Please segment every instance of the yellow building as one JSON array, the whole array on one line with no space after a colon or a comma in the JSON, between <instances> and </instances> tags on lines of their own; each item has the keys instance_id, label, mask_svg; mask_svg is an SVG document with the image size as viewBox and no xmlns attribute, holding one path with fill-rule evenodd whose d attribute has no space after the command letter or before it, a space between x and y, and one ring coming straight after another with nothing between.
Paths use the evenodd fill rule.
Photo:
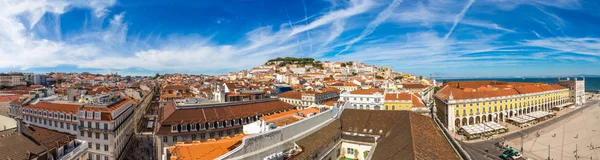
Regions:
<instances>
[{"instance_id":1,"label":"yellow building","mask_svg":"<svg viewBox=\"0 0 600 160\"><path fill-rule=\"evenodd\" d=\"M555 108L559 109L567 106L573 104L569 99L569 89L556 84L551 85L547 84L539 83L507 82L489 81L473 81L471 82L450 82L436 93L434 97L437 112L436 115L449 131L456 131L462 126L475 124L492 121L495 122L504 122L509 118L526 114L536 111L549 111Z\"/></svg>"},{"instance_id":2,"label":"yellow building","mask_svg":"<svg viewBox=\"0 0 600 160\"><path fill-rule=\"evenodd\" d=\"M426 106L425 106L420 97L416 93L404 92L401 92L397 93L389 93L385 94L384 101L384 108L382 109L389 110L400 110L419 111L423 111L427 110Z\"/></svg>"}]
</instances>

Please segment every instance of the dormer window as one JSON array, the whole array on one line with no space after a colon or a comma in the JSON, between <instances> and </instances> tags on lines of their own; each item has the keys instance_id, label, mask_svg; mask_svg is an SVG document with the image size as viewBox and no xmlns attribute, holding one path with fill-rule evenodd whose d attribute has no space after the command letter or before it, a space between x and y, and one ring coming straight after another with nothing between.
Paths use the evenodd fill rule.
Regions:
<instances>
[{"instance_id":1,"label":"dormer window","mask_svg":"<svg viewBox=\"0 0 600 160\"><path fill-rule=\"evenodd\" d=\"M177 129L177 125L172 125L172 131L170 132L177 132L178 130Z\"/></svg>"},{"instance_id":2,"label":"dormer window","mask_svg":"<svg viewBox=\"0 0 600 160\"><path fill-rule=\"evenodd\" d=\"M185 124L180 126L182 126L182 127L181 131L184 132L188 131L187 130L187 125Z\"/></svg>"},{"instance_id":3,"label":"dormer window","mask_svg":"<svg viewBox=\"0 0 600 160\"><path fill-rule=\"evenodd\" d=\"M200 125L200 129L203 130L207 129L205 128L205 126L206 128L205 123L201 123Z\"/></svg>"},{"instance_id":4,"label":"dormer window","mask_svg":"<svg viewBox=\"0 0 600 160\"><path fill-rule=\"evenodd\" d=\"M217 121L217 124L218 128L222 128L223 127L223 123L219 121L218 123Z\"/></svg>"},{"instance_id":5,"label":"dormer window","mask_svg":"<svg viewBox=\"0 0 600 160\"><path fill-rule=\"evenodd\" d=\"M191 127L191 131L196 131L196 124L192 124Z\"/></svg>"},{"instance_id":6,"label":"dormer window","mask_svg":"<svg viewBox=\"0 0 600 160\"><path fill-rule=\"evenodd\" d=\"M214 123L208 123L209 127L209 129L214 129Z\"/></svg>"}]
</instances>

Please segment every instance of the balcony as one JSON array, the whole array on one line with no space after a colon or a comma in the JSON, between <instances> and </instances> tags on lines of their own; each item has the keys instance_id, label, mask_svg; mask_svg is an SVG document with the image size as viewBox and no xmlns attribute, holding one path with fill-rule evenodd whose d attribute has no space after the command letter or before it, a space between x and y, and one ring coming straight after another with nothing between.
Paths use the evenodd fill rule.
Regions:
<instances>
[{"instance_id":1,"label":"balcony","mask_svg":"<svg viewBox=\"0 0 600 160\"><path fill-rule=\"evenodd\" d=\"M88 148L88 142L79 140L76 140L76 146L68 149L66 150L65 151L66 154L56 159L59 160L76 160L78 159L87 152Z\"/></svg>"}]
</instances>

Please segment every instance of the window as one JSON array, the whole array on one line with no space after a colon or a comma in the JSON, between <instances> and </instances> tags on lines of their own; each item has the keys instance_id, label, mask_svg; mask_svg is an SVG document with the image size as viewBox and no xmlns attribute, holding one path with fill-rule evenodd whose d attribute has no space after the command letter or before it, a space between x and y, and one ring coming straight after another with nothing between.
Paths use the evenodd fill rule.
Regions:
<instances>
[{"instance_id":1,"label":"window","mask_svg":"<svg viewBox=\"0 0 600 160\"><path fill-rule=\"evenodd\" d=\"M172 132L177 132L177 125L172 125Z\"/></svg>"},{"instance_id":2,"label":"window","mask_svg":"<svg viewBox=\"0 0 600 160\"><path fill-rule=\"evenodd\" d=\"M196 129L196 124L192 124L191 126L191 130L195 131Z\"/></svg>"},{"instance_id":3,"label":"window","mask_svg":"<svg viewBox=\"0 0 600 160\"><path fill-rule=\"evenodd\" d=\"M185 136L182 136L182 141L184 141L184 143L187 139L187 136L183 135Z\"/></svg>"},{"instance_id":4,"label":"window","mask_svg":"<svg viewBox=\"0 0 600 160\"><path fill-rule=\"evenodd\" d=\"M70 128L70 125L67 124L66 127L69 131Z\"/></svg>"},{"instance_id":5,"label":"window","mask_svg":"<svg viewBox=\"0 0 600 160\"><path fill-rule=\"evenodd\" d=\"M88 148L91 149L92 147L92 143L88 143Z\"/></svg>"},{"instance_id":6,"label":"window","mask_svg":"<svg viewBox=\"0 0 600 160\"><path fill-rule=\"evenodd\" d=\"M215 137L215 133L213 132L212 131L209 135L209 138L214 138Z\"/></svg>"},{"instance_id":7,"label":"window","mask_svg":"<svg viewBox=\"0 0 600 160\"><path fill-rule=\"evenodd\" d=\"M214 123L207 123L209 124L209 128L213 129L214 127Z\"/></svg>"},{"instance_id":8,"label":"window","mask_svg":"<svg viewBox=\"0 0 600 160\"><path fill-rule=\"evenodd\" d=\"M73 130L77 131L77 127L74 123L72 126L73 126Z\"/></svg>"},{"instance_id":9,"label":"window","mask_svg":"<svg viewBox=\"0 0 600 160\"><path fill-rule=\"evenodd\" d=\"M104 151L108 151L108 145L104 145Z\"/></svg>"},{"instance_id":10,"label":"window","mask_svg":"<svg viewBox=\"0 0 600 160\"><path fill-rule=\"evenodd\" d=\"M100 144L98 142L96 145L96 150L100 150ZM98 157L98 159L99 159L99 158Z\"/></svg>"},{"instance_id":11,"label":"window","mask_svg":"<svg viewBox=\"0 0 600 160\"><path fill-rule=\"evenodd\" d=\"M91 128L92 127L92 123L90 122L88 122L87 125L88 128Z\"/></svg>"},{"instance_id":12,"label":"window","mask_svg":"<svg viewBox=\"0 0 600 160\"><path fill-rule=\"evenodd\" d=\"M347 148L347 150L346 154L354 155L354 149L350 148Z\"/></svg>"},{"instance_id":13,"label":"window","mask_svg":"<svg viewBox=\"0 0 600 160\"><path fill-rule=\"evenodd\" d=\"M167 136L164 136L163 138L163 142L167 142L168 140Z\"/></svg>"},{"instance_id":14,"label":"window","mask_svg":"<svg viewBox=\"0 0 600 160\"><path fill-rule=\"evenodd\" d=\"M105 160L108 160L110 158L106 157L105 156Z\"/></svg>"},{"instance_id":15,"label":"window","mask_svg":"<svg viewBox=\"0 0 600 160\"><path fill-rule=\"evenodd\" d=\"M173 142L177 142L177 136L173 136L172 140L173 138Z\"/></svg>"},{"instance_id":16,"label":"window","mask_svg":"<svg viewBox=\"0 0 600 160\"><path fill-rule=\"evenodd\" d=\"M194 133L192 136L191 134L191 139L192 141L196 140L196 135Z\"/></svg>"},{"instance_id":17,"label":"window","mask_svg":"<svg viewBox=\"0 0 600 160\"><path fill-rule=\"evenodd\" d=\"M106 123L104 123L104 129L108 129L108 124Z\"/></svg>"},{"instance_id":18,"label":"window","mask_svg":"<svg viewBox=\"0 0 600 160\"><path fill-rule=\"evenodd\" d=\"M64 122L60 122L60 128L63 128L64 126Z\"/></svg>"},{"instance_id":19,"label":"window","mask_svg":"<svg viewBox=\"0 0 600 160\"><path fill-rule=\"evenodd\" d=\"M82 137L86 136L85 135L85 132L84 131L80 131L81 138Z\"/></svg>"},{"instance_id":20,"label":"window","mask_svg":"<svg viewBox=\"0 0 600 160\"><path fill-rule=\"evenodd\" d=\"M92 133L88 131L87 134L88 134L88 138L91 138L92 137Z\"/></svg>"},{"instance_id":21,"label":"window","mask_svg":"<svg viewBox=\"0 0 600 160\"><path fill-rule=\"evenodd\" d=\"M96 155L96 160L100 160L100 155Z\"/></svg>"},{"instance_id":22,"label":"window","mask_svg":"<svg viewBox=\"0 0 600 160\"><path fill-rule=\"evenodd\" d=\"M180 126L182 126L182 131L185 131L183 132L187 131L187 125L185 124Z\"/></svg>"},{"instance_id":23,"label":"window","mask_svg":"<svg viewBox=\"0 0 600 160\"><path fill-rule=\"evenodd\" d=\"M95 122L95 128L98 129L100 128L99 122Z\"/></svg>"},{"instance_id":24,"label":"window","mask_svg":"<svg viewBox=\"0 0 600 160\"><path fill-rule=\"evenodd\" d=\"M96 139L100 139L100 134L99 133L95 133L95 135Z\"/></svg>"},{"instance_id":25,"label":"window","mask_svg":"<svg viewBox=\"0 0 600 160\"><path fill-rule=\"evenodd\" d=\"M205 128L205 124L203 123L201 124L200 125L200 129L204 130Z\"/></svg>"},{"instance_id":26,"label":"window","mask_svg":"<svg viewBox=\"0 0 600 160\"><path fill-rule=\"evenodd\" d=\"M104 140L108 140L108 134L104 133Z\"/></svg>"}]
</instances>

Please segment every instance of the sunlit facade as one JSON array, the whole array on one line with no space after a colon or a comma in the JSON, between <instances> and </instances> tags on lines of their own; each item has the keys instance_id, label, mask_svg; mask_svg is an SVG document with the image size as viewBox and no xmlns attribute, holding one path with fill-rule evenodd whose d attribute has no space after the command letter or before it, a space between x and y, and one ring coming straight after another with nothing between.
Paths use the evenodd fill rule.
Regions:
<instances>
[{"instance_id":1,"label":"sunlit facade","mask_svg":"<svg viewBox=\"0 0 600 160\"><path fill-rule=\"evenodd\" d=\"M439 92L434 95L436 110L436 115L445 125L449 131L456 131L462 126L475 124L492 121L495 122L503 122L512 117L518 116L536 111L548 111L554 108L558 109L573 104L569 97L569 90L559 85L553 85L538 83L503 82L491 81L486 81L484 82L451 82L442 88Z\"/></svg>"}]
</instances>

